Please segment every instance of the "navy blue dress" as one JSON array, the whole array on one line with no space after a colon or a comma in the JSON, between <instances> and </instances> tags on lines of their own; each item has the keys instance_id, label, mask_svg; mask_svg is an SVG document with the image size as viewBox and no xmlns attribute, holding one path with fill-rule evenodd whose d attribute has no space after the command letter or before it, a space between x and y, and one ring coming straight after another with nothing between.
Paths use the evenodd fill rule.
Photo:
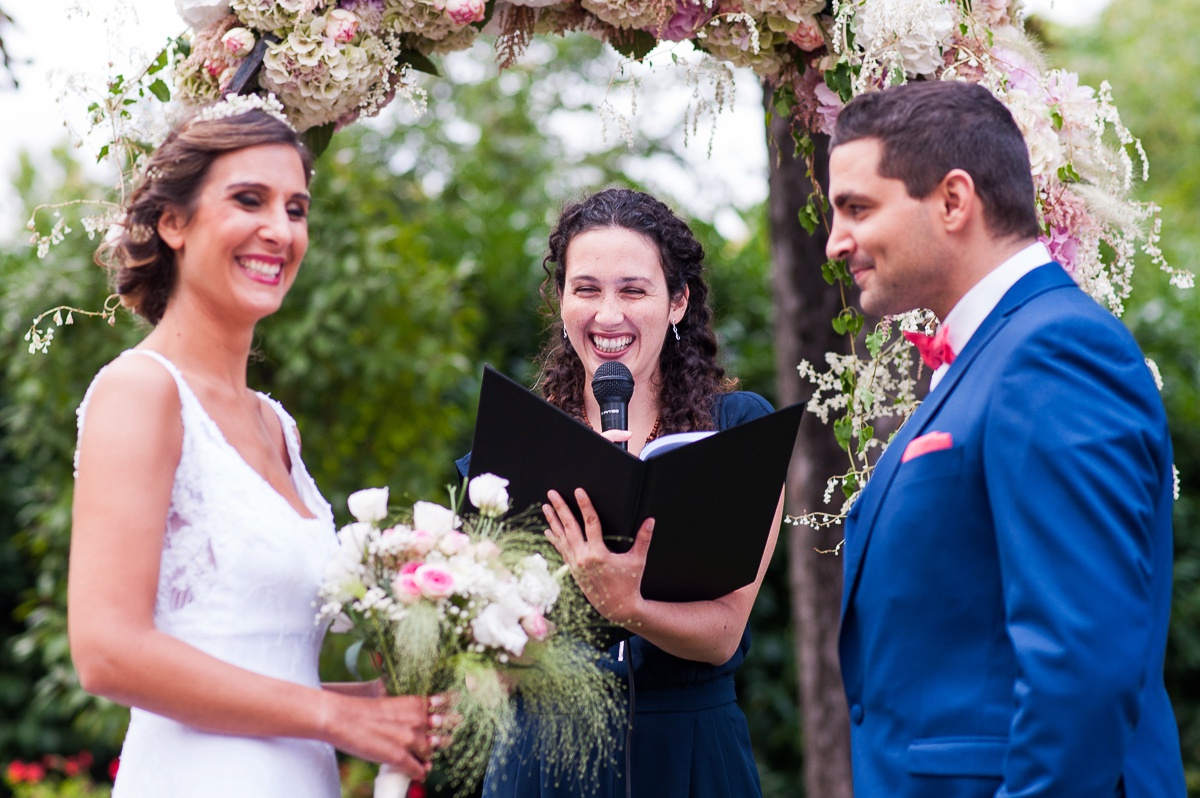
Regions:
<instances>
[{"instance_id":1,"label":"navy blue dress","mask_svg":"<svg viewBox=\"0 0 1200 798\"><path fill-rule=\"evenodd\" d=\"M635 712L630 750L631 795L635 798L755 798L762 795L745 717L736 702L734 676L751 646L748 626L732 659L719 666L687 660L669 654L637 636L609 650L606 662L627 686L629 666L633 667ZM556 784L554 774L546 772L530 751L538 716L525 712L518 702L518 742L506 756L493 756L483 785L483 798L617 798L626 796L624 730L617 734L622 744L613 764L603 769L597 784L583 784L568 779ZM715 396L717 428L723 430L770 413L772 408L763 397L747 392L734 392ZM465 474L469 455L458 462L460 470Z\"/></svg>"}]
</instances>

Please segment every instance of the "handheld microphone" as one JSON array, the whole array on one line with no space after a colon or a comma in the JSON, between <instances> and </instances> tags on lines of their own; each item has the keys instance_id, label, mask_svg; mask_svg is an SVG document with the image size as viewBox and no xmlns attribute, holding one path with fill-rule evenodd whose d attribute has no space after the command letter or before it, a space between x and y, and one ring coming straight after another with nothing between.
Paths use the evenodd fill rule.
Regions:
<instances>
[{"instance_id":1,"label":"handheld microphone","mask_svg":"<svg viewBox=\"0 0 1200 798\"><path fill-rule=\"evenodd\" d=\"M609 361L602 364L595 372L591 385L593 393L600 406L601 430L628 430L628 405L634 391L634 381L631 373L625 365L618 361ZM619 442L618 446L627 451L627 442Z\"/></svg>"}]
</instances>

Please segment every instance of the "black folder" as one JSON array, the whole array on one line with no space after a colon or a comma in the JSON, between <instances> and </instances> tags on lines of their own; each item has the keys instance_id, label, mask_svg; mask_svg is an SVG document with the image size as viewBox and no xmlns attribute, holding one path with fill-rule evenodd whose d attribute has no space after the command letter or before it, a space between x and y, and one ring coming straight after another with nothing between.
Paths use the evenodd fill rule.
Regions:
<instances>
[{"instance_id":1,"label":"black folder","mask_svg":"<svg viewBox=\"0 0 1200 798\"><path fill-rule=\"evenodd\" d=\"M613 551L627 551L643 519L653 516L656 521L642 583L642 594L647 599L669 601L711 600L754 582L785 481L803 409L797 404L676 448L667 449L643 461L621 449L559 409L492 368L485 367L468 476L491 473L507 479L514 513L545 502L548 489L559 491L579 517L572 491L579 486L586 490L600 518L607 544Z\"/></svg>"}]
</instances>

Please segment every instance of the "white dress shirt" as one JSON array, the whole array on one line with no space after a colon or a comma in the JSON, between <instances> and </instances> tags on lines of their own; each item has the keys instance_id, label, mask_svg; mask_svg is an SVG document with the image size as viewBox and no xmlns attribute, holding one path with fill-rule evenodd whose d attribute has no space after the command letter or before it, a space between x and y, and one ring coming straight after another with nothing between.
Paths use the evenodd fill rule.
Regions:
<instances>
[{"instance_id":1,"label":"white dress shirt","mask_svg":"<svg viewBox=\"0 0 1200 798\"><path fill-rule=\"evenodd\" d=\"M1046 246L1039 241L1021 250L995 268L971 288L955 305L942 322L948 329L947 337L952 350L956 355L961 352L981 324L994 309L1007 291L1029 272L1053 260ZM948 369L950 364L942 364L931 376L930 391L937 386Z\"/></svg>"}]
</instances>

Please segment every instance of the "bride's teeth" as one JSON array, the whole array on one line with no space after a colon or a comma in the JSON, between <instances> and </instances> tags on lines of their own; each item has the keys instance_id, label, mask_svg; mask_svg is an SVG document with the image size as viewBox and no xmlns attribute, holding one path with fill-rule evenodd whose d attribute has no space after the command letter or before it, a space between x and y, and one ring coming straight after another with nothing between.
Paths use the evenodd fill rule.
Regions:
<instances>
[{"instance_id":1,"label":"bride's teeth","mask_svg":"<svg viewBox=\"0 0 1200 798\"><path fill-rule=\"evenodd\" d=\"M277 276L283 267L279 264L274 264L253 260L242 260L241 265L248 270L265 276L272 277Z\"/></svg>"}]
</instances>

